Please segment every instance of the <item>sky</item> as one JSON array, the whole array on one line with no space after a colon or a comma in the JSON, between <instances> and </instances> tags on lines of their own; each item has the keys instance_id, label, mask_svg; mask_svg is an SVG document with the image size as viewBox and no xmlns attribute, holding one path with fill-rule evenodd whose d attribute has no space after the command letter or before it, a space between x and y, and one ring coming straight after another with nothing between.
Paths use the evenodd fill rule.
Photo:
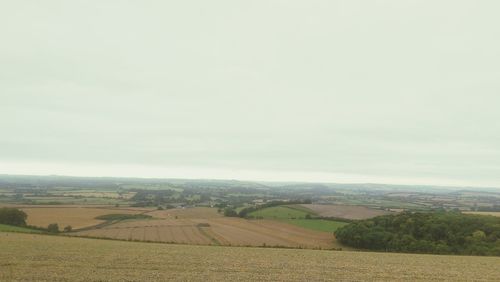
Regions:
<instances>
[{"instance_id":1,"label":"sky","mask_svg":"<svg viewBox=\"0 0 500 282\"><path fill-rule=\"evenodd\" d=\"M36 1L0 1L0 174L57 174L61 175L202 178L323 182L415 184L500 187L500 1L421 0L365 1L226 0L204 1Z\"/></svg>"}]
</instances>

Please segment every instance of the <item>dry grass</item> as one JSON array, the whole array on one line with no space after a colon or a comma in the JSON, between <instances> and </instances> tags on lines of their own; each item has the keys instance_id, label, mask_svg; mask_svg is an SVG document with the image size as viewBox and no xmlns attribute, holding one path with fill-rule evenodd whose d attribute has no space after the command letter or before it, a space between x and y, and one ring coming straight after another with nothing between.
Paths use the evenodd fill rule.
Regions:
<instances>
[{"instance_id":1,"label":"dry grass","mask_svg":"<svg viewBox=\"0 0 500 282\"><path fill-rule=\"evenodd\" d=\"M390 213L386 211L372 209L360 206L342 205L331 205L309 204L303 204L299 206L301 206L306 208L312 211L321 216L326 217L332 217L350 219L365 219Z\"/></svg>"},{"instance_id":2,"label":"dry grass","mask_svg":"<svg viewBox=\"0 0 500 282\"><path fill-rule=\"evenodd\" d=\"M325 251L281 249L155 244L25 234L0 233L0 281L164 281L168 280L185 281L323 281L353 280L386 281L427 281L436 280L459 281L498 281L500 276L500 258L489 257L446 256L403 254Z\"/></svg>"}]
</instances>

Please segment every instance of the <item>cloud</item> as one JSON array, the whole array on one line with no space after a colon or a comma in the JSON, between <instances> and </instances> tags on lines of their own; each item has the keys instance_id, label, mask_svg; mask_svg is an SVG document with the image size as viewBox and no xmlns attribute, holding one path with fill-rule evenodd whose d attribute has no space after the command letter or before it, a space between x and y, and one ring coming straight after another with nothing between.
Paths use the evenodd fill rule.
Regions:
<instances>
[{"instance_id":1,"label":"cloud","mask_svg":"<svg viewBox=\"0 0 500 282\"><path fill-rule=\"evenodd\" d=\"M108 171L104 167L148 167L157 176L168 169L187 177L230 176L232 170L253 172L238 174L242 177L273 179L273 175L290 178L373 181L420 183L459 183L500 186L500 133L499 90L500 40L494 36L499 20L494 12L500 8L496 1L473 3L466 1L414 2L388 1L381 2L283 1L152 2L144 3L108 1L98 3L46 1L42 3L0 3L0 32L3 36L0 52L0 154L4 173L49 171L36 167L45 164L57 173L85 174ZM140 176L150 175L147 169L130 169ZM109 174L120 172L109 168Z\"/></svg>"}]
</instances>

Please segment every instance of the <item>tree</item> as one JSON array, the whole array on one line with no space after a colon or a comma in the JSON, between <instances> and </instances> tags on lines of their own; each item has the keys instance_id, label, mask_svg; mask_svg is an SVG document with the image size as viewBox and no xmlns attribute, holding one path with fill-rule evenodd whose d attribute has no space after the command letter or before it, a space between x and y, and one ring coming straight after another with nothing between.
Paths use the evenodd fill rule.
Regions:
<instances>
[{"instance_id":1,"label":"tree","mask_svg":"<svg viewBox=\"0 0 500 282\"><path fill-rule=\"evenodd\" d=\"M51 233L58 233L59 231L59 227L57 223L52 223L54 224L49 224L47 228L47 231Z\"/></svg>"},{"instance_id":2,"label":"tree","mask_svg":"<svg viewBox=\"0 0 500 282\"><path fill-rule=\"evenodd\" d=\"M71 232L72 231L72 227L73 226L69 225L65 227L64 228L64 232Z\"/></svg>"},{"instance_id":3,"label":"tree","mask_svg":"<svg viewBox=\"0 0 500 282\"><path fill-rule=\"evenodd\" d=\"M21 210L14 208L0 208L0 224L4 224L18 226L25 226L26 224L27 214Z\"/></svg>"},{"instance_id":4,"label":"tree","mask_svg":"<svg viewBox=\"0 0 500 282\"><path fill-rule=\"evenodd\" d=\"M377 250L401 252L480 255L498 255L500 247L500 218L491 216L472 215L464 214L456 211L446 212L440 211L438 212L406 212L395 215L381 216L365 220L355 221L336 230L334 234L340 243L359 248Z\"/></svg>"},{"instance_id":5,"label":"tree","mask_svg":"<svg viewBox=\"0 0 500 282\"><path fill-rule=\"evenodd\" d=\"M224 216L229 217L238 217L238 214L234 209L228 208L227 207L224 211Z\"/></svg>"}]
</instances>

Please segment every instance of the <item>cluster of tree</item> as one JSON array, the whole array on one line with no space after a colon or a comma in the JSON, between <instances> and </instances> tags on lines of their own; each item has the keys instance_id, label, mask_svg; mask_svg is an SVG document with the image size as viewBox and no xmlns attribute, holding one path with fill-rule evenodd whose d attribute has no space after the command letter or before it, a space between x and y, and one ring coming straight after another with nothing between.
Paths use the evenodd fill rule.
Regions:
<instances>
[{"instance_id":1,"label":"cluster of tree","mask_svg":"<svg viewBox=\"0 0 500 282\"><path fill-rule=\"evenodd\" d=\"M491 216L473 215L464 214L454 211L452 212L432 212L426 213L418 212L414 213L406 212L395 215L387 215L365 220L356 221L338 229L335 233L336 238L342 243L353 247L380 251L399 252L479 255L491 255L500 256L500 218Z\"/></svg>"},{"instance_id":2,"label":"cluster of tree","mask_svg":"<svg viewBox=\"0 0 500 282\"><path fill-rule=\"evenodd\" d=\"M51 225L50 223L46 229L40 228L38 228L30 226L31 228L35 228L41 230L46 231L50 233L57 233L61 232L57 223L52 223ZM71 225L66 225L68 226L64 227L63 232L70 232L73 230Z\"/></svg>"},{"instance_id":3,"label":"cluster of tree","mask_svg":"<svg viewBox=\"0 0 500 282\"><path fill-rule=\"evenodd\" d=\"M269 202L259 205L252 206L244 208L237 212L233 209L228 207L224 209L224 215L230 217L237 217L248 218L252 212L263 209L271 207L279 206L283 205L306 204L310 204L313 202L312 201L308 199L309 200L302 200L280 201L273 201Z\"/></svg>"},{"instance_id":4,"label":"cluster of tree","mask_svg":"<svg viewBox=\"0 0 500 282\"><path fill-rule=\"evenodd\" d=\"M0 208L0 224L12 225L17 226L26 226L26 224L27 214L21 210L14 208Z\"/></svg>"}]
</instances>

